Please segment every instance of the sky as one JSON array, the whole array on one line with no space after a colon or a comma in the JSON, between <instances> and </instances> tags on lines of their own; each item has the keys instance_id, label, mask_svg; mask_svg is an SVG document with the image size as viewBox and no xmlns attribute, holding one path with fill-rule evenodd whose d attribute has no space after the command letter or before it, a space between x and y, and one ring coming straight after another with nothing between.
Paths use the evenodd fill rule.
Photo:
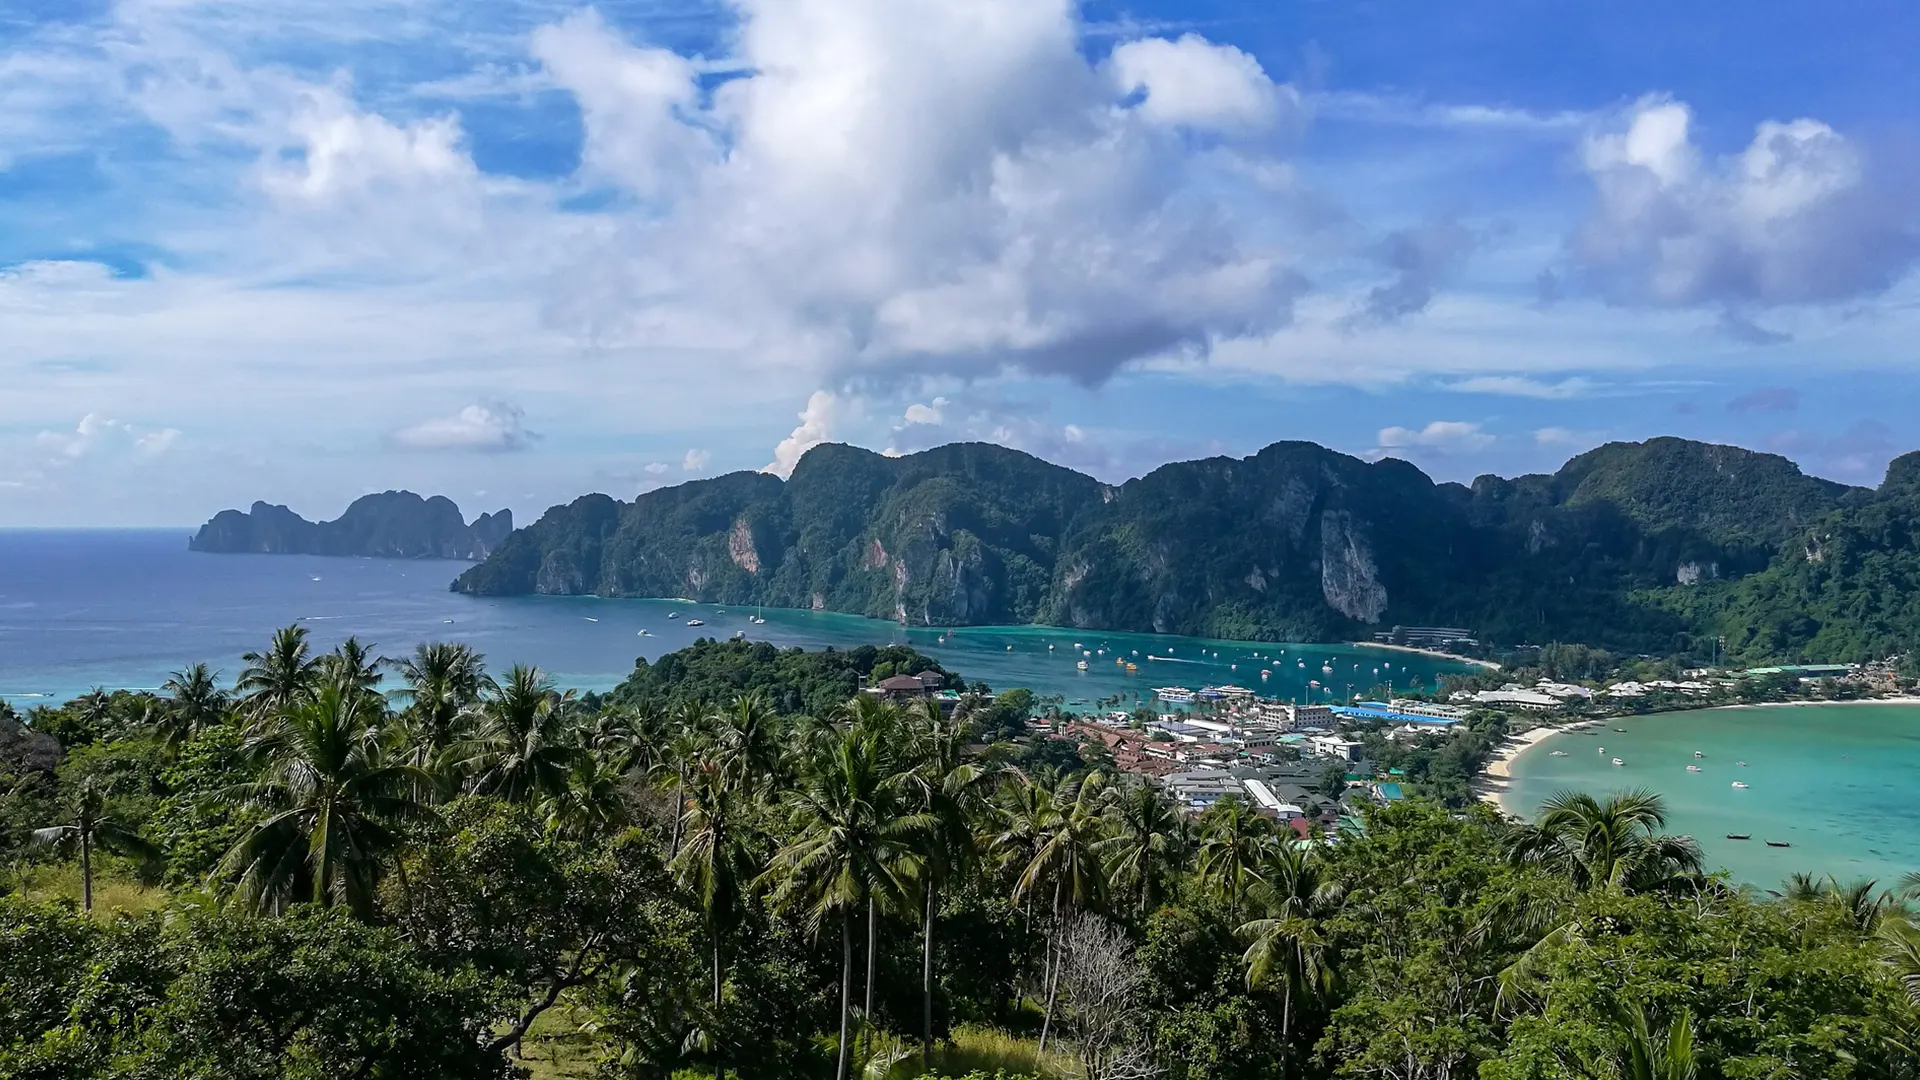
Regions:
<instances>
[{"instance_id":1,"label":"sky","mask_svg":"<svg viewBox=\"0 0 1920 1080\"><path fill-rule=\"evenodd\" d=\"M1873 486L1891 457L1920 446L1920 64L1920 11L1892 0L1724 5L1524 0L1187 0L1134 4L1040 0L8 0L0 5L0 527L187 525L260 498L323 519L365 492L404 487L520 519L592 490L620 497L740 468L782 472L822 440L900 454L959 440L995 441L1118 483L1167 462L1305 439L1368 458L1405 457L1442 481L1547 470L1602 442L1673 434L1783 453L1821 477Z\"/></svg>"}]
</instances>

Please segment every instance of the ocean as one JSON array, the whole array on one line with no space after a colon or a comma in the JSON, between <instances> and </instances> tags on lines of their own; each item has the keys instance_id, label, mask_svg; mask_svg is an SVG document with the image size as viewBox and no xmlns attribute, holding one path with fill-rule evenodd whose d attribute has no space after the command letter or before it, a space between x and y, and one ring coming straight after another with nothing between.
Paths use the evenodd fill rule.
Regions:
<instances>
[{"instance_id":1,"label":"ocean","mask_svg":"<svg viewBox=\"0 0 1920 1080\"><path fill-rule=\"evenodd\" d=\"M450 593L446 587L468 563L278 555L220 555L188 552L185 530L85 531L0 531L0 694L18 707L66 700L91 688L154 688L183 666L204 661L233 679L244 652L264 646L273 630L298 620L324 649L353 634L385 655L402 655L422 641L443 640L470 643L496 671L514 663L535 664L568 688L605 691L623 680L638 657L655 658L703 637L728 638L739 630L753 640L811 648L906 642L968 678L1002 689L1021 687L1083 703L1118 695L1128 706L1145 701L1155 686L1235 683L1281 699L1324 700L1381 684L1431 686L1439 673L1463 669L1452 661L1368 647L1243 642L1032 627L963 628L952 632L834 613L579 597L476 598Z\"/></svg>"},{"instance_id":2,"label":"ocean","mask_svg":"<svg viewBox=\"0 0 1920 1080\"><path fill-rule=\"evenodd\" d=\"M1894 703L1855 703L1714 709L1617 719L1602 727L1552 736L1513 761L1506 803L1530 817L1545 799L1563 788L1602 794L1642 786L1663 795L1669 810L1668 831L1697 837L1712 867L1728 870L1735 880L1772 890L1796 870L1834 876L1842 882L1875 878L1884 888L1920 864L1920 706ZM1726 839L1729 833L1750 835L1748 841ZM1790 847L1768 847L1767 840L1788 843Z\"/></svg>"}]
</instances>

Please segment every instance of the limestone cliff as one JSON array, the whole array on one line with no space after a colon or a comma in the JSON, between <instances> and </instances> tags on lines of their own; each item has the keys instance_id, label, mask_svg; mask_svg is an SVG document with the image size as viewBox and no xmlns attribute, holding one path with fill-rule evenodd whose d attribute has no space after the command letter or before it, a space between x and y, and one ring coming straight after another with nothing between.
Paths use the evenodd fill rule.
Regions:
<instances>
[{"instance_id":1,"label":"limestone cliff","mask_svg":"<svg viewBox=\"0 0 1920 1080\"><path fill-rule=\"evenodd\" d=\"M311 523L283 505L255 502L249 511L223 510L202 526L189 542L190 550L215 553L302 554L391 558L432 558L476 561L486 559L513 531L511 511L503 509L467 523L456 504L441 495L426 499L409 491L390 491L357 498L337 520Z\"/></svg>"}]
</instances>

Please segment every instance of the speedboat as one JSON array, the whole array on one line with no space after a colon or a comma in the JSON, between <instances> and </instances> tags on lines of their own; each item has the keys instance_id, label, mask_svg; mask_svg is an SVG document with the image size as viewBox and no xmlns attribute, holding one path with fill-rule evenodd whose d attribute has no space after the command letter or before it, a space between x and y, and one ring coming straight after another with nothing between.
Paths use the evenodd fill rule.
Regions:
<instances>
[{"instance_id":1,"label":"speedboat","mask_svg":"<svg viewBox=\"0 0 1920 1080\"><path fill-rule=\"evenodd\" d=\"M1086 661L1082 660L1082 661L1077 662L1077 669L1081 671L1088 671L1088 665Z\"/></svg>"},{"instance_id":2,"label":"speedboat","mask_svg":"<svg viewBox=\"0 0 1920 1080\"><path fill-rule=\"evenodd\" d=\"M1740 767L1746 767L1747 763L1743 760L1739 760L1735 764Z\"/></svg>"},{"instance_id":3,"label":"speedboat","mask_svg":"<svg viewBox=\"0 0 1920 1080\"><path fill-rule=\"evenodd\" d=\"M597 618L591 617L584 617L585 621L596 623L599 621Z\"/></svg>"},{"instance_id":4,"label":"speedboat","mask_svg":"<svg viewBox=\"0 0 1920 1080\"><path fill-rule=\"evenodd\" d=\"M1601 754L1605 753L1605 746L1600 746L1596 748L1596 752Z\"/></svg>"},{"instance_id":5,"label":"speedboat","mask_svg":"<svg viewBox=\"0 0 1920 1080\"><path fill-rule=\"evenodd\" d=\"M1616 757L1611 759L1611 764L1615 766L1624 766L1624 761L1620 758Z\"/></svg>"},{"instance_id":6,"label":"speedboat","mask_svg":"<svg viewBox=\"0 0 1920 1080\"><path fill-rule=\"evenodd\" d=\"M1699 773L1703 771L1699 766L1693 765L1686 766L1686 771L1693 773Z\"/></svg>"},{"instance_id":7,"label":"speedboat","mask_svg":"<svg viewBox=\"0 0 1920 1080\"><path fill-rule=\"evenodd\" d=\"M679 618L680 613L676 611L672 611L666 616L670 619L675 619Z\"/></svg>"},{"instance_id":8,"label":"speedboat","mask_svg":"<svg viewBox=\"0 0 1920 1080\"><path fill-rule=\"evenodd\" d=\"M1749 788L1749 785L1743 782L1735 781L1731 783L1731 787L1735 789L1745 789Z\"/></svg>"},{"instance_id":9,"label":"speedboat","mask_svg":"<svg viewBox=\"0 0 1920 1080\"><path fill-rule=\"evenodd\" d=\"M1696 750L1693 755L1695 759L1704 759L1704 754L1702 751Z\"/></svg>"},{"instance_id":10,"label":"speedboat","mask_svg":"<svg viewBox=\"0 0 1920 1080\"><path fill-rule=\"evenodd\" d=\"M1551 752L1550 751L1550 756L1569 756L1563 751L1556 750Z\"/></svg>"},{"instance_id":11,"label":"speedboat","mask_svg":"<svg viewBox=\"0 0 1920 1080\"><path fill-rule=\"evenodd\" d=\"M637 632L637 636L646 637L651 636L650 631L646 629L641 629Z\"/></svg>"},{"instance_id":12,"label":"speedboat","mask_svg":"<svg viewBox=\"0 0 1920 1080\"><path fill-rule=\"evenodd\" d=\"M1778 848L1787 848L1791 846L1789 842L1768 840L1764 842L1768 847Z\"/></svg>"},{"instance_id":13,"label":"speedboat","mask_svg":"<svg viewBox=\"0 0 1920 1080\"><path fill-rule=\"evenodd\" d=\"M1738 834L1728 833L1725 838L1729 840L1748 840L1751 838L1751 834Z\"/></svg>"},{"instance_id":14,"label":"speedboat","mask_svg":"<svg viewBox=\"0 0 1920 1080\"><path fill-rule=\"evenodd\" d=\"M703 620L697 619L690 619L685 624L691 627L703 626L704 624Z\"/></svg>"}]
</instances>

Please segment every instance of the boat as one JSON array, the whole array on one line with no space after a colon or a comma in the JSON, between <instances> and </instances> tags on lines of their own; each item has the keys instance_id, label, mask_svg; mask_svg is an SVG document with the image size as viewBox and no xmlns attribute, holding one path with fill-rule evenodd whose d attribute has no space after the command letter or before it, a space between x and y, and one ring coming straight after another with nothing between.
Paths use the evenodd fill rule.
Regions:
<instances>
[{"instance_id":1,"label":"boat","mask_svg":"<svg viewBox=\"0 0 1920 1080\"><path fill-rule=\"evenodd\" d=\"M699 619L690 619L685 624L691 627L704 626L704 621Z\"/></svg>"},{"instance_id":2,"label":"boat","mask_svg":"<svg viewBox=\"0 0 1920 1080\"><path fill-rule=\"evenodd\" d=\"M1738 767L1746 767L1747 763L1743 760L1734 762Z\"/></svg>"},{"instance_id":3,"label":"boat","mask_svg":"<svg viewBox=\"0 0 1920 1080\"><path fill-rule=\"evenodd\" d=\"M1088 670L1088 665L1086 661L1082 660L1082 661L1077 662L1077 669L1084 672L1084 671Z\"/></svg>"},{"instance_id":4,"label":"boat","mask_svg":"<svg viewBox=\"0 0 1920 1080\"><path fill-rule=\"evenodd\" d=\"M636 636L646 637L651 636L650 631L646 629L639 629Z\"/></svg>"},{"instance_id":5,"label":"boat","mask_svg":"<svg viewBox=\"0 0 1920 1080\"><path fill-rule=\"evenodd\" d=\"M1745 789L1749 788L1749 785L1743 782L1735 781L1731 783L1731 787L1735 789Z\"/></svg>"},{"instance_id":6,"label":"boat","mask_svg":"<svg viewBox=\"0 0 1920 1080\"><path fill-rule=\"evenodd\" d=\"M1615 766L1623 766L1624 762L1621 758L1615 757L1611 759L1611 764Z\"/></svg>"},{"instance_id":7,"label":"boat","mask_svg":"<svg viewBox=\"0 0 1920 1080\"><path fill-rule=\"evenodd\" d=\"M738 641L744 641L746 638L746 632L743 630L736 630L732 636L731 640Z\"/></svg>"},{"instance_id":8,"label":"boat","mask_svg":"<svg viewBox=\"0 0 1920 1080\"><path fill-rule=\"evenodd\" d=\"M670 619L675 619L679 618L680 613L676 611L672 611L666 616Z\"/></svg>"},{"instance_id":9,"label":"boat","mask_svg":"<svg viewBox=\"0 0 1920 1080\"><path fill-rule=\"evenodd\" d=\"M1625 733L1625 729L1616 727L1611 729L1615 732L1620 733Z\"/></svg>"},{"instance_id":10,"label":"boat","mask_svg":"<svg viewBox=\"0 0 1920 1080\"><path fill-rule=\"evenodd\" d=\"M453 624L455 620L451 618L443 619L443 624Z\"/></svg>"},{"instance_id":11,"label":"boat","mask_svg":"<svg viewBox=\"0 0 1920 1080\"><path fill-rule=\"evenodd\" d=\"M1737 834L1729 833L1724 837L1729 840L1740 840L1742 841L1751 839L1751 834Z\"/></svg>"},{"instance_id":12,"label":"boat","mask_svg":"<svg viewBox=\"0 0 1920 1080\"><path fill-rule=\"evenodd\" d=\"M1704 754L1702 751L1696 750L1693 755L1695 759L1704 759Z\"/></svg>"},{"instance_id":13,"label":"boat","mask_svg":"<svg viewBox=\"0 0 1920 1080\"><path fill-rule=\"evenodd\" d=\"M596 623L599 621L597 618L591 617L584 617L585 621Z\"/></svg>"},{"instance_id":14,"label":"boat","mask_svg":"<svg viewBox=\"0 0 1920 1080\"><path fill-rule=\"evenodd\" d=\"M1125 669L1130 673L1138 671L1138 665L1131 663L1125 663Z\"/></svg>"},{"instance_id":15,"label":"boat","mask_svg":"<svg viewBox=\"0 0 1920 1080\"><path fill-rule=\"evenodd\" d=\"M1091 651L1083 650L1083 656L1090 657L1094 654Z\"/></svg>"},{"instance_id":16,"label":"boat","mask_svg":"<svg viewBox=\"0 0 1920 1080\"><path fill-rule=\"evenodd\" d=\"M1596 748L1597 753L1604 754L1605 752L1605 746L1600 746Z\"/></svg>"},{"instance_id":17,"label":"boat","mask_svg":"<svg viewBox=\"0 0 1920 1080\"><path fill-rule=\"evenodd\" d=\"M1766 846L1774 848L1787 848L1791 846L1790 842L1767 840L1765 842Z\"/></svg>"},{"instance_id":18,"label":"boat","mask_svg":"<svg viewBox=\"0 0 1920 1080\"><path fill-rule=\"evenodd\" d=\"M1550 756L1568 756L1566 752L1557 750L1550 752Z\"/></svg>"},{"instance_id":19,"label":"boat","mask_svg":"<svg viewBox=\"0 0 1920 1080\"><path fill-rule=\"evenodd\" d=\"M1686 771L1693 773L1699 773L1703 771L1699 766L1693 765L1686 766Z\"/></svg>"},{"instance_id":20,"label":"boat","mask_svg":"<svg viewBox=\"0 0 1920 1080\"><path fill-rule=\"evenodd\" d=\"M1006 651L1013 651L1013 645L1006 645Z\"/></svg>"}]
</instances>

